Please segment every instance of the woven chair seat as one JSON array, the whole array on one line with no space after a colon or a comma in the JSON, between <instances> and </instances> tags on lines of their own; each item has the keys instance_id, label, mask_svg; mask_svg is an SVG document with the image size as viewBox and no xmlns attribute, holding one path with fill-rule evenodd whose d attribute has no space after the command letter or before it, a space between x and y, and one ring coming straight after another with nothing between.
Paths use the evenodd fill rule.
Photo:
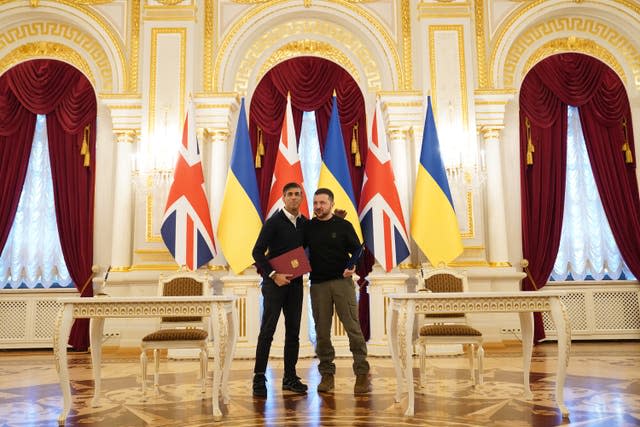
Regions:
<instances>
[{"instance_id":1,"label":"woven chair seat","mask_svg":"<svg viewBox=\"0 0 640 427\"><path fill-rule=\"evenodd\" d=\"M467 325L459 324L452 324L450 325L425 325L420 328L419 335L422 336L482 336L481 332Z\"/></svg>"},{"instance_id":2,"label":"woven chair seat","mask_svg":"<svg viewBox=\"0 0 640 427\"><path fill-rule=\"evenodd\" d=\"M201 329L196 329L193 328L189 329L161 329L147 335L142 339L143 342L158 341L197 341L206 339L208 335L208 332Z\"/></svg>"}]
</instances>

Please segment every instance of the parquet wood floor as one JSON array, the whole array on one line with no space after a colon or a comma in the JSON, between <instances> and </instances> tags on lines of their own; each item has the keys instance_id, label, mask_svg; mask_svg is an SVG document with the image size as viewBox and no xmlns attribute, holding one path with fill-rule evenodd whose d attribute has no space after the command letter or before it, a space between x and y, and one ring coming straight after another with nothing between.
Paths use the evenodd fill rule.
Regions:
<instances>
[{"instance_id":1,"label":"parquet wood floor","mask_svg":"<svg viewBox=\"0 0 640 427\"><path fill-rule=\"evenodd\" d=\"M202 399L196 376L198 361L162 360L160 393L143 402L141 398L138 358L133 354L105 353L103 360L103 397L99 408L89 406L92 394L91 363L89 354L70 354L70 373L74 404L66 425L94 427L103 426L235 426L465 426L553 426L564 425L592 427L640 426L640 342L573 342L565 390L566 402L571 414L569 419L563 419L554 404L556 347L553 342L534 347L531 378L534 400L522 400L521 352L518 346L488 350L485 359L484 385L473 388L468 380L467 361L463 356L430 358L427 385L417 393L415 417L405 417L406 397L399 403L394 403L395 375L390 358L371 357L373 391L368 395L354 395L351 359L337 359L336 391L332 394L319 394L314 390L319 380L316 359L300 359L297 372L310 387L308 395L296 395L281 391L282 360L271 359L268 375L268 399L254 399L251 394L252 360L234 360L229 384L232 403L222 406L224 419L216 423L211 416L210 392ZM62 400L52 353L48 351L6 351L0 351L0 426L56 426ZM414 375L418 375L416 359Z\"/></svg>"}]
</instances>

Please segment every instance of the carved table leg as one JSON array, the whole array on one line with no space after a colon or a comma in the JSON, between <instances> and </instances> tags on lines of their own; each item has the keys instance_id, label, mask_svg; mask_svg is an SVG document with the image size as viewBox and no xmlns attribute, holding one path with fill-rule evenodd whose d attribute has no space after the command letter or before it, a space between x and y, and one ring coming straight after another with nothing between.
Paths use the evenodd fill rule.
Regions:
<instances>
[{"instance_id":1,"label":"carved table leg","mask_svg":"<svg viewBox=\"0 0 640 427\"><path fill-rule=\"evenodd\" d=\"M413 377L413 327L415 316L415 307L413 301L404 301L404 308L400 317L401 321L398 327L402 334L401 341L400 355L404 365L405 378L408 395L408 404L405 416L413 416L415 411L415 395Z\"/></svg>"},{"instance_id":2,"label":"carved table leg","mask_svg":"<svg viewBox=\"0 0 640 427\"><path fill-rule=\"evenodd\" d=\"M530 371L532 354L533 344L533 313L529 312L520 312L519 314L520 318L522 337L523 365L524 391L524 398L528 400L532 399L533 397L530 386Z\"/></svg>"},{"instance_id":3,"label":"carved table leg","mask_svg":"<svg viewBox=\"0 0 640 427\"><path fill-rule=\"evenodd\" d=\"M387 320L388 342L391 356L396 374L396 384L397 384L395 396L395 403L399 402L404 389L403 376L399 354L398 314L399 303L392 300L389 306L389 315Z\"/></svg>"},{"instance_id":4,"label":"carved table leg","mask_svg":"<svg viewBox=\"0 0 640 427\"><path fill-rule=\"evenodd\" d=\"M73 306L65 303L58 313L56 320L53 341L54 359L59 378L63 399L63 408L58 420L58 425L64 425L71 406L71 393L69 379L67 353L67 343L69 338L72 322Z\"/></svg>"},{"instance_id":5,"label":"carved table leg","mask_svg":"<svg viewBox=\"0 0 640 427\"><path fill-rule=\"evenodd\" d=\"M551 309L550 313L556 328L557 333L558 355L558 361L556 385L556 402L564 418L569 417L569 412L564 403L564 386L566 375L566 369L569 362L569 358L571 342L571 328L566 309L559 297L550 298Z\"/></svg>"},{"instance_id":6,"label":"carved table leg","mask_svg":"<svg viewBox=\"0 0 640 427\"><path fill-rule=\"evenodd\" d=\"M92 318L90 321L90 340L92 364L92 368L94 380L94 396L91 403L92 408L99 406L99 401L101 393L101 364L103 328L104 324L104 318Z\"/></svg>"}]
</instances>

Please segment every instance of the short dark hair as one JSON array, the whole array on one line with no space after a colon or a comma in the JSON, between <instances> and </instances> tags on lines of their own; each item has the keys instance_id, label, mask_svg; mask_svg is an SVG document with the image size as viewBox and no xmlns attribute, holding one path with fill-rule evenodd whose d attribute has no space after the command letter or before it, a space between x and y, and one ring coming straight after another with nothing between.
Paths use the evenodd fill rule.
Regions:
<instances>
[{"instance_id":1,"label":"short dark hair","mask_svg":"<svg viewBox=\"0 0 640 427\"><path fill-rule=\"evenodd\" d=\"M302 188L301 185L296 182L288 182L290 183L285 184L282 191L283 193L283 195L287 193L287 191L294 188L298 188L300 189Z\"/></svg>"},{"instance_id":2,"label":"short dark hair","mask_svg":"<svg viewBox=\"0 0 640 427\"><path fill-rule=\"evenodd\" d=\"M319 195L323 194L327 195L330 201L333 202L334 200L334 195L332 191L330 189L326 188L319 188L315 191L314 195Z\"/></svg>"}]
</instances>

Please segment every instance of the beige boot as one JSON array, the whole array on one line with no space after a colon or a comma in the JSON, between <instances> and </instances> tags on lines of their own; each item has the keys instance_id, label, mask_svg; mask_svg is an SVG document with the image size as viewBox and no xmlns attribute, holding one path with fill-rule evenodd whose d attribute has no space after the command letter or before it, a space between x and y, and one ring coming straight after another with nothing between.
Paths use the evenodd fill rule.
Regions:
<instances>
[{"instance_id":1,"label":"beige boot","mask_svg":"<svg viewBox=\"0 0 640 427\"><path fill-rule=\"evenodd\" d=\"M371 392L369 374L357 374L354 389L354 394L363 394Z\"/></svg>"},{"instance_id":2,"label":"beige boot","mask_svg":"<svg viewBox=\"0 0 640 427\"><path fill-rule=\"evenodd\" d=\"M332 374L323 374L322 377L321 382L318 384L317 389L318 392L333 392L335 385L334 379L334 375Z\"/></svg>"}]
</instances>

